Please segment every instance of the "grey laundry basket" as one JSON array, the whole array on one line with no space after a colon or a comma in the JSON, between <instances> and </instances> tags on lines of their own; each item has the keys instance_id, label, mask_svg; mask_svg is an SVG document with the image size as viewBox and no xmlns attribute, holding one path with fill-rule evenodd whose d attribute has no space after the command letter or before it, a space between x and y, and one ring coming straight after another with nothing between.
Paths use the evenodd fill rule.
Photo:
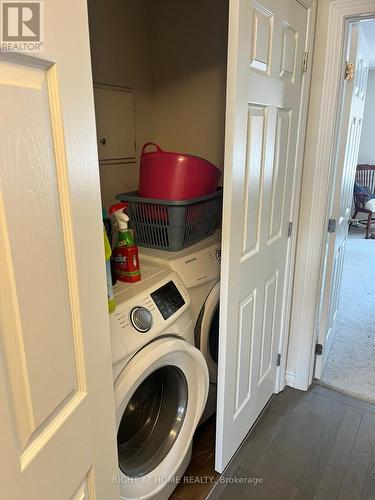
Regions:
<instances>
[{"instance_id":1,"label":"grey laundry basket","mask_svg":"<svg viewBox=\"0 0 375 500\"><path fill-rule=\"evenodd\" d=\"M222 188L215 192L198 198L180 201L173 201L139 197L137 192L121 193L115 197L120 200L128 203L128 213L130 220L129 227L135 230L135 238L136 244L142 247L155 248L170 251L177 251L187 247L201 240L214 233L221 215L222 201Z\"/></svg>"}]
</instances>

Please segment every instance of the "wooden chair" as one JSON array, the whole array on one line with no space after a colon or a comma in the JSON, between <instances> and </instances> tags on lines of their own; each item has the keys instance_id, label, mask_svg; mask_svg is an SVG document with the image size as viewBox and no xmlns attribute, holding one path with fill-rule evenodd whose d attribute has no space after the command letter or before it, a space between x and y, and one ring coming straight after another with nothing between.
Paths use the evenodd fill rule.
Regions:
<instances>
[{"instance_id":1,"label":"wooden chair","mask_svg":"<svg viewBox=\"0 0 375 500\"><path fill-rule=\"evenodd\" d=\"M375 220L375 213L367 208L366 205L370 198L370 194L367 193L354 193L354 211L352 219L356 218L358 213L363 213L367 214L366 229L366 234L365 238L368 239L370 236L371 225ZM356 182L368 190L371 194L375 194L375 165L362 164L357 166L356 177Z\"/></svg>"}]
</instances>

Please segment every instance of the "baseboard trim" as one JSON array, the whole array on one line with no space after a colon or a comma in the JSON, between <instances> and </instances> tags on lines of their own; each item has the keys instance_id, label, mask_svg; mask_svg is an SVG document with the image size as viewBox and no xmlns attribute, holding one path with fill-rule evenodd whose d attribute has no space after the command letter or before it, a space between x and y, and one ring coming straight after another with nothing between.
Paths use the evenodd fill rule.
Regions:
<instances>
[{"instance_id":1,"label":"baseboard trim","mask_svg":"<svg viewBox=\"0 0 375 500\"><path fill-rule=\"evenodd\" d=\"M285 376L286 380L286 384L291 387L294 388L295 386L295 372L286 371Z\"/></svg>"}]
</instances>

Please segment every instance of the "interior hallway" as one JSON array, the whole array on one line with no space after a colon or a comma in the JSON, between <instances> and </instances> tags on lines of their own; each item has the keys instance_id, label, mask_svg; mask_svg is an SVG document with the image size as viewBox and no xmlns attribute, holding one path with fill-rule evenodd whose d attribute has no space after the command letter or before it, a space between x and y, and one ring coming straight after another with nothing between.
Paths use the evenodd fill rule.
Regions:
<instances>
[{"instance_id":1,"label":"interior hallway","mask_svg":"<svg viewBox=\"0 0 375 500\"><path fill-rule=\"evenodd\" d=\"M274 397L252 432L243 444L229 468L225 478L255 478L263 480L256 485L250 484L217 484L209 497L210 500L255 499L281 500L294 499L306 500L311 499L333 500L338 499L366 500L375 498L375 405L351 397L313 384L307 393L288 388Z\"/></svg>"},{"instance_id":2,"label":"interior hallway","mask_svg":"<svg viewBox=\"0 0 375 500\"><path fill-rule=\"evenodd\" d=\"M363 228L352 227L349 233L344 264L340 301L336 334L320 381L325 385L353 396L375 403L375 262L375 239L364 239L365 232Z\"/></svg>"}]
</instances>

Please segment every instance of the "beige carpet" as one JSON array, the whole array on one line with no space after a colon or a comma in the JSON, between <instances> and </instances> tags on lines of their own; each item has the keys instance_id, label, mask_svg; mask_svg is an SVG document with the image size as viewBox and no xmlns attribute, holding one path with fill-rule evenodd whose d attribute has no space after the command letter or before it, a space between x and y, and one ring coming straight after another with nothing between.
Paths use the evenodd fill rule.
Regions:
<instances>
[{"instance_id":1,"label":"beige carpet","mask_svg":"<svg viewBox=\"0 0 375 500\"><path fill-rule=\"evenodd\" d=\"M359 398L375 403L375 239L364 240L364 231L353 228L348 239L342 282L337 331L326 364L321 381L325 385Z\"/></svg>"}]
</instances>

